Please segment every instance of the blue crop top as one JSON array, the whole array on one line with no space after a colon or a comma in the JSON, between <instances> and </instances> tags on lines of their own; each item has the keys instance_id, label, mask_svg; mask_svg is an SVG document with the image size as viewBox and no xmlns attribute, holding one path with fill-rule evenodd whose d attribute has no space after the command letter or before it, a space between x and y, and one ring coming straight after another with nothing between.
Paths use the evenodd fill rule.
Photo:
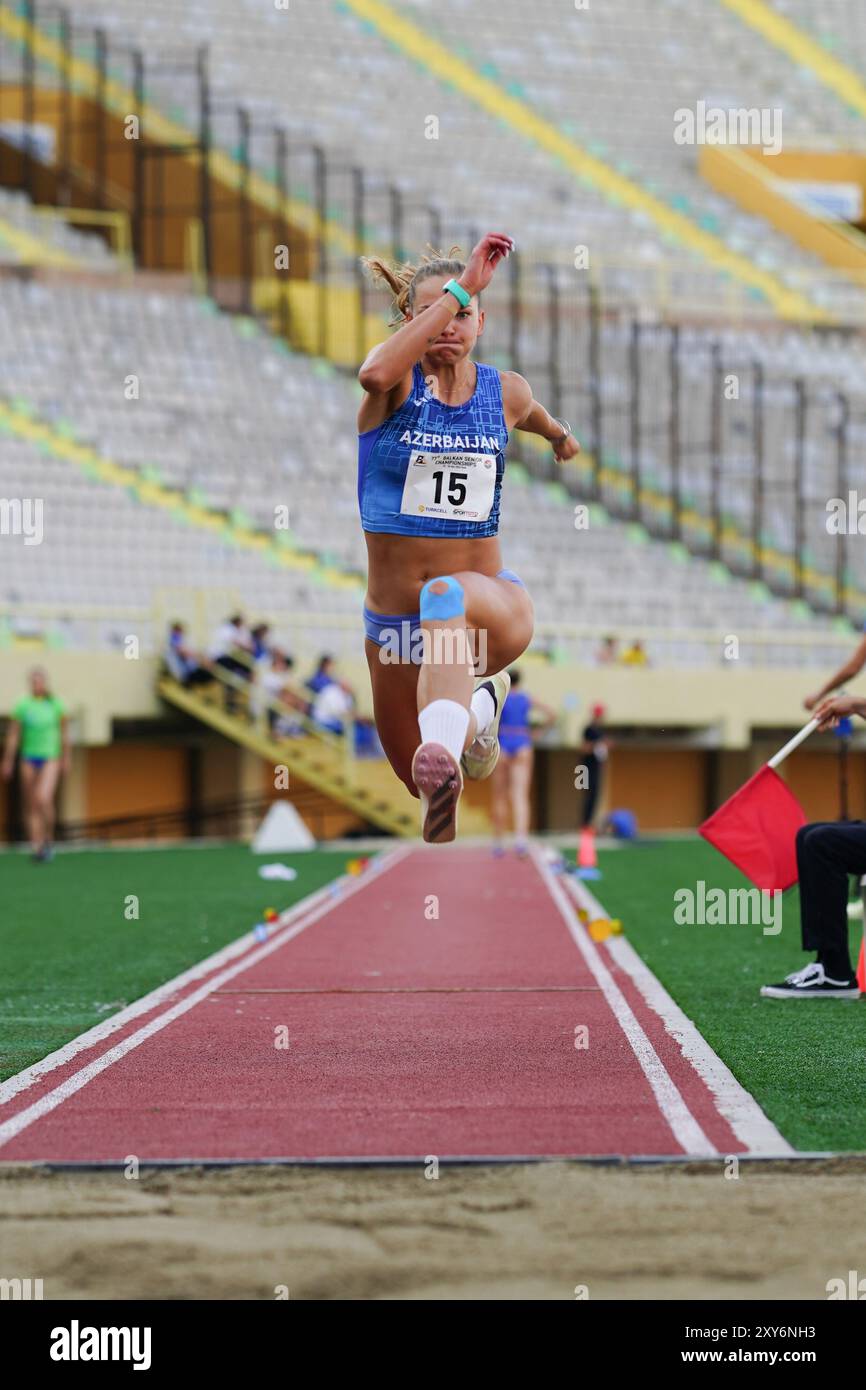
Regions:
<instances>
[{"instance_id":1,"label":"blue crop top","mask_svg":"<svg viewBox=\"0 0 866 1390\"><path fill-rule=\"evenodd\" d=\"M419 364L414 365L410 397L381 425L359 436L358 499L364 531L423 536L495 536L498 531L501 487L508 438L498 369L478 363L475 393L468 401L455 407L442 404L429 390Z\"/></svg>"}]
</instances>

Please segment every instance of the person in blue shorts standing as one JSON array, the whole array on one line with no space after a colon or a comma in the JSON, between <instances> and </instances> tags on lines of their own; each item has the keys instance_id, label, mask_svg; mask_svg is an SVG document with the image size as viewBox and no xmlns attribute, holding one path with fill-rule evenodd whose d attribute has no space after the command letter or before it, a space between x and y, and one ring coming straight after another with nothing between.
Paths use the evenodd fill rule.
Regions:
<instances>
[{"instance_id":1,"label":"person in blue shorts standing","mask_svg":"<svg viewBox=\"0 0 866 1390\"><path fill-rule=\"evenodd\" d=\"M499 730L500 755L494 770L491 786L491 810L494 834L494 854L501 855L504 851L502 843L507 827L509 805L512 810L516 851L521 857L527 853L530 818L530 796L534 759L533 728L530 722L530 712L541 712L543 720L540 729L551 727L556 719L555 711L523 690L519 670L510 670L510 692L503 705Z\"/></svg>"}]
</instances>

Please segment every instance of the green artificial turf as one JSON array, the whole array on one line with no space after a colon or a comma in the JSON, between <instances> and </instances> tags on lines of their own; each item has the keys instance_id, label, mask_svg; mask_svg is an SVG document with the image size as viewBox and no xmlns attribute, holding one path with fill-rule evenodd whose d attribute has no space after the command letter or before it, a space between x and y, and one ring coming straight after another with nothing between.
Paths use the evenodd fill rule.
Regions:
<instances>
[{"instance_id":1,"label":"green artificial turf","mask_svg":"<svg viewBox=\"0 0 866 1390\"><path fill-rule=\"evenodd\" d=\"M610 915L621 919L627 938L699 1031L794 1147L805 1151L866 1150L866 1001L769 1000L759 997L760 985L778 982L813 958L801 949L798 893L796 887L782 896L782 929L778 935L764 935L761 925L691 925L675 923L675 892L703 880L708 890L750 887L745 878L707 843L683 839L679 841L648 841L600 853L601 880L587 885ZM860 921L850 923L851 956L855 967L862 937Z\"/></svg>"},{"instance_id":2,"label":"green artificial turf","mask_svg":"<svg viewBox=\"0 0 866 1390\"><path fill-rule=\"evenodd\" d=\"M246 846L234 845L168 849L59 852L51 865L35 865L26 854L0 854L0 979L0 1080L14 1074L250 930L270 906L281 912L345 871L351 853L315 850L289 855L254 856ZM270 859L292 864L298 875L294 881L265 881L258 876L258 867ZM139 920L127 919L127 898L138 897Z\"/></svg>"}]
</instances>

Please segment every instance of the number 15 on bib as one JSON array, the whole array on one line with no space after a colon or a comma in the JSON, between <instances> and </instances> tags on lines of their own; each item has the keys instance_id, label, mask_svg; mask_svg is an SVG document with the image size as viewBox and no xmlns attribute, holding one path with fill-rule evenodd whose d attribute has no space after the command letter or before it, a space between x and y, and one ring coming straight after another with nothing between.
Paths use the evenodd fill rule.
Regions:
<instances>
[{"instance_id":1,"label":"number 15 on bib","mask_svg":"<svg viewBox=\"0 0 866 1390\"><path fill-rule=\"evenodd\" d=\"M476 453L428 453L413 450L408 464L401 504L401 513L415 515L423 514L458 520L483 522L488 519L494 500L496 481L496 459L491 455Z\"/></svg>"}]
</instances>

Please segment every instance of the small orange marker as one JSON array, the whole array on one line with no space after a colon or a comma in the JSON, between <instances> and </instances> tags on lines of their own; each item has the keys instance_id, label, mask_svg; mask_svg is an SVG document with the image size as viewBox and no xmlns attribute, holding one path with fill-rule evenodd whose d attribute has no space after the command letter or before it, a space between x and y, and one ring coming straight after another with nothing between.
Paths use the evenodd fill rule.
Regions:
<instances>
[{"instance_id":1,"label":"small orange marker","mask_svg":"<svg viewBox=\"0 0 866 1390\"><path fill-rule=\"evenodd\" d=\"M620 935L623 931L621 919L598 918L588 924L589 934L594 941L602 941L613 935Z\"/></svg>"}]
</instances>

